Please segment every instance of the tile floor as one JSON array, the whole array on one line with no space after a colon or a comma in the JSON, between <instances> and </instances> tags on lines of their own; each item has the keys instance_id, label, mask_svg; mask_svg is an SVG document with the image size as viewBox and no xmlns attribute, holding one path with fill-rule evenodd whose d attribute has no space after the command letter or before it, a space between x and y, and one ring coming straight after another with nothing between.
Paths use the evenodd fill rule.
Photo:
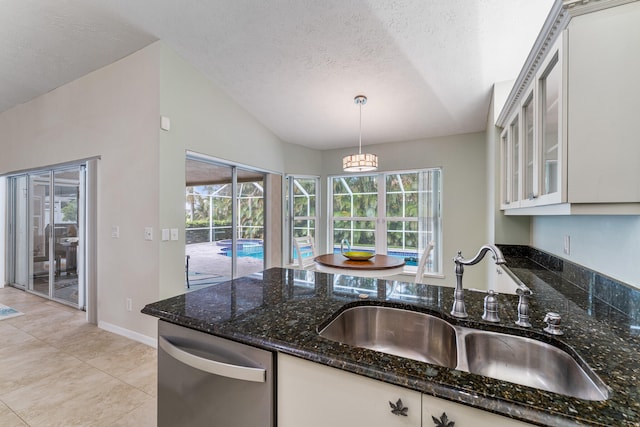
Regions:
<instances>
[{"instance_id":1,"label":"tile floor","mask_svg":"<svg viewBox=\"0 0 640 427\"><path fill-rule=\"evenodd\" d=\"M86 322L85 313L10 287L0 288L0 303L21 311L24 315L0 321L0 427L33 426L130 426L143 427L156 425L156 349L100 329Z\"/></svg>"}]
</instances>

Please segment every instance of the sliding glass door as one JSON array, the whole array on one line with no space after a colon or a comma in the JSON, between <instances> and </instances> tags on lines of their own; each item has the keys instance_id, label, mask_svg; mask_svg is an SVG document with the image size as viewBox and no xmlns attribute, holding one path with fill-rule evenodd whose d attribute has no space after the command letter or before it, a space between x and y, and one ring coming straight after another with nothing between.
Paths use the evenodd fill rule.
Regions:
<instances>
[{"instance_id":1,"label":"sliding glass door","mask_svg":"<svg viewBox=\"0 0 640 427\"><path fill-rule=\"evenodd\" d=\"M9 278L12 285L51 299L66 303L82 309L85 305L85 286L83 274L84 228L84 165L77 165L68 167L30 172L9 178Z\"/></svg>"},{"instance_id":2,"label":"sliding glass door","mask_svg":"<svg viewBox=\"0 0 640 427\"><path fill-rule=\"evenodd\" d=\"M29 174L28 179L29 185L28 192L29 208L28 212L30 236L28 243L32 244L28 253L32 255L29 260L29 275L28 290L46 297L50 297L50 281L55 277L51 274L55 271L55 262L53 257L55 251L52 245L51 226L51 178L51 171L35 174Z\"/></svg>"},{"instance_id":3,"label":"sliding glass door","mask_svg":"<svg viewBox=\"0 0 640 427\"><path fill-rule=\"evenodd\" d=\"M265 173L257 171L197 158L186 158L186 246L185 250L187 287L192 289L221 282L264 270L265 259Z\"/></svg>"},{"instance_id":4,"label":"sliding glass door","mask_svg":"<svg viewBox=\"0 0 640 427\"><path fill-rule=\"evenodd\" d=\"M9 219L9 225L8 258L9 260L8 267L10 274L10 281L13 285L22 289L26 289L30 282L31 259L30 254L30 234L31 230L28 209L28 176L24 175L8 179L9 187L8 195L9 207L8 211ZM35 252L31 252L35 258Z\"/></svg>"},{"instance_id":5,"label":"sliding glass door","mask_svg":"<svg viewBox=\"0 0 640 427\"><path fill-rule=\"evenodd\" d=\"M83 206L80 200L81 174L80 167L67 170L53 171L54 204L53 215L53 240L52 244L54 249L53 258L55 269L53 275L52 286L50 290L54 299L63 300L75 305L82 299L84 287L78 286L78 251L84 249L80 244L80 230L81 225L79 208Z\"/></svg>"}]
</instances>

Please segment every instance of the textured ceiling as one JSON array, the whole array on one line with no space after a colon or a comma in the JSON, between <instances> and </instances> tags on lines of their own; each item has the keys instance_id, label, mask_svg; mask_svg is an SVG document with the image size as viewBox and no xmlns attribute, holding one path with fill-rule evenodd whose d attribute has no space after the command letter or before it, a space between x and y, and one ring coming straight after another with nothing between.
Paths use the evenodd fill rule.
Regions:
<instances>
[{"instance_id":1,"label":"textured ceiling","mask_svg":"<svg viewBox=\"0 0 640 427\"><path fill-rule=\"evenodd\" d=\"M181 2L173 0L0 0L0 112L33 98L114 61L160 38L181 56L193 64L282 140L319 149L356 146L358 135L358 108L353 101L354 95L365 94L370 100L363 108L363 145L481 131L485 126L492 84L516 77L554 0L271 0L197 1Z\"/></svg>"}]
</instances>

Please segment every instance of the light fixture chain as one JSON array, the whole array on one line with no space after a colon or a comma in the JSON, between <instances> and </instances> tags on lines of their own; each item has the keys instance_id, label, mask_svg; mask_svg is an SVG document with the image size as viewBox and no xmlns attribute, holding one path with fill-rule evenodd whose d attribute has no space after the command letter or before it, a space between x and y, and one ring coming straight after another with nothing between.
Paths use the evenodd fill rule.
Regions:
<instances>
[{"instance_id":1,"label":"light fixture chain","mask_svg":"<svg viewBox=\"0 0 640 427\"><path fill-rule=\"evenodd\" d=\"M359 102L360 115L359 132L359 154L363 153L362 152L361 145L362 147L362 108L363 102Z\"/></svg>"}]
</instances>

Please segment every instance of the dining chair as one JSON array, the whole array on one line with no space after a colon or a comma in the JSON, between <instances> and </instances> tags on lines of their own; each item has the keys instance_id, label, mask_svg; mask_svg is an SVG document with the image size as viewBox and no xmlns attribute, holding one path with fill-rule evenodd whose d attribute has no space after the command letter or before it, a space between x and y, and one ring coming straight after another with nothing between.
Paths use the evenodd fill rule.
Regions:
<instances>
[{"instance_id":1,"label":"dining chair","mask_svg":"<svg viewBox=\"0 0 640 427\"><path fill-rule=\"evenodd\" d=\"M315 269L315 264L314 259L316 256L316 252L313 237L309 236L305 236L303 237L297 237L293 239L295 248L297 255L297 263L300 269L310 270Z\"/></svg>"},{"instance_id":2,"label":"dining chair","mask_svg":"<svg viewBox=\"0 0 640 427\"><path fill-rule=\"evenodd\" d=\"M415 279L415 283L422 283L424 273L428 259L435 245L433 241L429 242L422 255L418 264Z\"/></svg>"}]
</instances>

